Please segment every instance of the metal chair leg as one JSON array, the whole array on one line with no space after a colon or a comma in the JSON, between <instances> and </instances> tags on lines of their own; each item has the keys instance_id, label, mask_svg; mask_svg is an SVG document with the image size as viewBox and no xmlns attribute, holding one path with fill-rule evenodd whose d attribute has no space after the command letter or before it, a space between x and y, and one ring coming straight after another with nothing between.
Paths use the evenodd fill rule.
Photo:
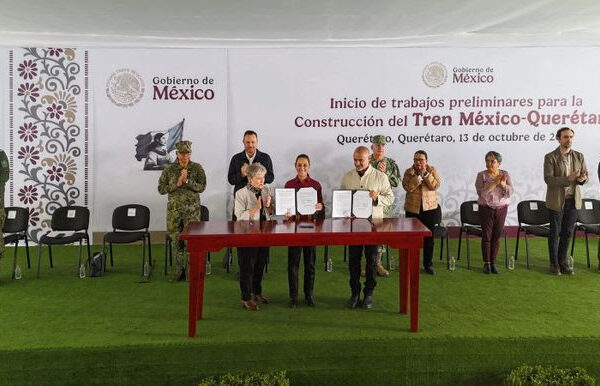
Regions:
<instances>
[{"instance_id":1,"label":"metal chair leg","mask_svg":"<svg viewBox=\"0 0 600 386\"><path fill-rule=\"evenodd\" d=\"M17 239L15 243L13 259L13 265L11 278L14 279L15 279L15 274L17 263L17 253L19 241L19 239Z\"/></svg>"},{"instance_id":2,"label":"metal chair leg","mask_svg":"<svg viewBox=\"0 0 600 386\"><path fill-rule=\"evenodd\" d=\"M462 235L463 231L462 226L459 231L459 240L458 245L457 260L460 260L461 253Z\"/></svg>"},{"instance_id":3,"label":"metal chair leg","mask_svg":"<svg viewBox=\"0 0 600 386\"><path fill-rule=\"evenodd\" d=\"M49 254L50 267L53 268L53 260L51 246L52 245L48 244Z\"/></svg>"},{"instance_id":4,"label":"metal chair leg","mask_svg":"<svg viewBox=\"0 0 600 386\"><path fill-rule=\"evenodd\" d=\"M519 243L520 231L521 229L519 225L517 232L516 244L515 253L514 257L515 261L518 260L518 255Z\"/></svg>"},{"instance_id":5,"label":"metal chair leg","mask_svg":"<svg viewBox=\"0 0 600 386\"><path fill-rule=\"evenodd\" d=\"M145 258L146 254L146 249L145 236L142 243L142 275L143 277L144 270L143 272ZM150 260L150 257L149 258Z\"/></svg>"},{"instance_id":6,"label":"metal chair leg","mask_svg":"<svg viewBox=\"0 0 600 386\"><path fill-rule=\"evenodd\" d=\"M113 247L112 242L109 242L109 249L110 255L111 267L114 267L113 254Z\"/></svg>"},{"instance_id":7,"label":"metal chair leg","mask_svg":"<svg viewBox=\"0 0 600 386\"><path fill-rule=\"evenodd\" d=\"M529 268L529 246L528 241L527 232L525 232L526 251L526 266L528 270Z\"/></svg>"},{"instance_id":8,"label":"metal chair leg","mask_svg":"<svg viewBox=\"0 0 600 386\"><path fill-rule=\"evenodd\" d=\"M79 269L81 265L82 250L83 240L82 238L80 239L79 240L79 254L78 259L77 272L79 272Z\"/></svg>"},{"instance_id":9,"label":"metal chair leg","mask_svg":"<svg viewBox=\"0 0 600 386\"><path fill-rule=\"evenodd\" d=\"M152 266L154 263L152 258L152 254L151 245L150 233L148 231L147 235L148 251L148 258L150 263L148 263Z\"/></svg>"},{"instance_id":10,"label":"metal chair leg","mask_svg":"<svg viewBox=\"0 0 600 386\"><path fill-rule=\"evenodd\" d=\"M104 255L103 272L106 272L106 244L105 239L103 239L102 248L102 252ZM90 263L91 265L91 262Z\"/></svg>"},{"instance_id":11,"label":"metal chair leg","mask_svg":"<svg viewBox=\"0 0 600 386\"><path fill-rule=\"evenodd\" d=\"M91 250L89 234L86 232L85 236L87 248L88 262L88 266L91 262Z\"/></svg>"},{"instance_id":12,"label":"metal chair leg","mask_svg":"<svg viewBox=\"0 0 600 386\"><path fill-rule=\"evenodd\" d=\"M470 250L469 239L469 235L467 231L465 234L465 235L467 251L467 269L471 270L470 269Z\"/></svg>"},{"instance_id":13,"label":"metal chair leg","mask_svg":"<svg viewBox=\"0 0 600 386\"><path fill-rule=\"evenodd\" d=\"M37 277L39 280L40 275L41 257L42 249L42 245L40 242L38 245L38 251L37 268Z\"/></svg>"},{"instance_id":14,"label":"metal chair leg","mask_svg":"<svg viewBox=\"0 0 600 386\"><path fill-rule=\"evenodd\" d=\"M29 250L28 241L27 235L26 234L24 238L26 250L27 260L28 269L31 269L30 256Z\"/></svg>"},{"instance_id":15,"label":"metal chair leg","mask_svg":"<svg viewBox=\"0 0 600 386\"><path fill-rule=\"evenodd\" d=\"M591 266L589 250L588 235L587 231L584 231L586 248L587 262L587 267L590 268Z\"/></svg>"}]
</instances>

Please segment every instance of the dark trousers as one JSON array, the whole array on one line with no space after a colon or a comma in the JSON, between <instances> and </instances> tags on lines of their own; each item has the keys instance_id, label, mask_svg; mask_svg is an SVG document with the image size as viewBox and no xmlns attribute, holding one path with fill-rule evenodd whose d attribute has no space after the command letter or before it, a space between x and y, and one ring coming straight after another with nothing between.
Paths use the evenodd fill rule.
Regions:
<instances>
[{"instance_id":1,"label":"dark trousers","mask_svg":"<svg viewBox=\"0 0 600 386\"><path fill-rule=\"evenodd\" d=\"M550 233L548 241L550 264L557 264L566 265L566 258L569 245L569 240L573 230L577 217L577 211L575 207L574 199L566 199L562 211L549 210L550 216Z\"/></svg>"},{"instance_id":2,"label":"dark trousers","mask_svg":"<svg viewBox=\"0 0 600 386\"><path fill-rule=\"evenodd\" d=\"M439 205L435 209L424 211L422 205L419 214L412 213L410 212L406 212L406 218L418 218L432 233L435 226L441 222L441 209ZM429 267L433 265L433 261L434 237L428 237L424 239L423 256L423 263L424 267Z\"/></svg>"},{"instance_id":3,"label":"dark trousers","mask_svg":"<svg viewBox=\"0 0 600 386\"><path fill-rule=\"evenodd\" d=\"M269 248L267 247L245 247L243 248L238 248L238 255L240 266L240 285L242 300L247 301L251 299L251 294L262 294L262 281L264 270L266 264Z\"/></svg>"},{"instance_id":4,"label":"dark trousers","mask_svg":"<svg viewBox=\"0 0 600 386\"><path fill-rule=\"evenodd\" d=\"M482 232L482 242L481 242L483 261L488 262L495 263L499 248L499 241L503 231L507 212L508 206L497 208L493 208L486 206L479 206L479 215Z\"/></svg>"},{"instance_id":5,"label":"dark trousers","mask_svg":"<svg viewBox=\"0 0 600 386\"><path fill-rule=\"evenodd\" d=\"M366 279L364 285L364 295L372 295L376 284L376 263L377 245L359 245L357 246L349 246L349 259L350 285L353 296L359 296L361 289L360 279L361 269L361 259L364 248L364 252L366 263Z\"/></svg>"},{"instance_id":6,"label":"dark trousers","mask_svg":"<svg viewBox=\"0 0 600 386\"><path fill-rule=\"evenodd\" d=\"M303 247L288 247L288 272L289 294L290 298L297 298L298 292L298 275L301 253L303 254L304 268L304 294L307 298L313 296L313 291L315 276L316 247L312 246L307 246Z\"/></svg>"}]
</instances>

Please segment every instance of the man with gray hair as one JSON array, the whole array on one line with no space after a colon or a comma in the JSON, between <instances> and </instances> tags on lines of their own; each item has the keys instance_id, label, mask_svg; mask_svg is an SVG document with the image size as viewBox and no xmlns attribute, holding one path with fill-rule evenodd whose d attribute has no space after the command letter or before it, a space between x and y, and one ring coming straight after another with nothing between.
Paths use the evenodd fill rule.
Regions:
<instances>
[{"instance_id":1,"label":"man with gray hair","mask_svg":"<svg viewBox=\"0 0 600 386\"><path fill-rule=\"evenodd\" d=\"M383 218L384 209L393 203L394 197L388 178L384 173L372 167L369 162L369 152L367 147L359 146L354 150L353 157L355 168L346 173L342 180L341 189L358 190L368 190L373 203L372 218ZM361 285L360 281L361 259L364 250L366 270L366 279L364 287L364 298L362 304L363 308L370 310L373 306L373 292L376 285L376 266L375 262L377 250L377 245L358 245L349 247L349 263L351 296L348 302L349 308L355 308L361 305L360 300Z\"/></svg>"}]
</instances>

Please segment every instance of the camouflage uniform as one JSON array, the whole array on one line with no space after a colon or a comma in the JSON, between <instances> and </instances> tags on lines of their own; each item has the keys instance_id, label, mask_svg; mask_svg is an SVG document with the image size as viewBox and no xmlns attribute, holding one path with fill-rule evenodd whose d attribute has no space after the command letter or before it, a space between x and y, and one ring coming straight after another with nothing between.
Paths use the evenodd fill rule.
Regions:
<instances>
[{"instance_id":1,"label":"camouflage uniform","mask_svg":"<svg viewBox=\"0 0 600 386\"><path fill-rule=\"evenodd\" d=\"M391 187L398 187L399 183L401 180L399 168L394 160L388 157L384 157L383 162L385 162L386 168L385 174L386 174L390 183ZM390 217L393 213L394 209L394 205L393 204L384 208L384 217ZM377 170L379 170L378 165L380 161L376 161L371 155L370 160L371 166Z\"/></svg>"},{"instance_id":2,"label":"camouflage uniform","mask_svg":"<svg viewBox=\"0 0 600 386\"><path fill-rule=\"evenodd\" d=\"M9 162L7 157L4 151L0 149L0 229L3 228L6 215L4 205L4 201L5 185L9 178ZM3 238L0 236L0 258L4 257L4 251L5 251Z\"/></svg>"},{"instance_id":3,"label":"camouflage uniform","mask_svg":"<svg viewBox=\"0 0 600 386\"><path fill-rule=\"evenodd\" d=\"M199 194L205 190L206 184L206 175L201 165L190 161L186 167L188 171L188 179L182 186L178 187L177 182L183 168L178 161L168 165L163 171L159 180L158 190L160 194L168 194L167 217L167 231L171 238L172 242L177 244L176 253L176 277L183 271L183 264L185 247L185 243L179 240L179 234L188 223L192 221L200 221L200 207L201 203ZM179 152L191 152L191 141L182 141L176 145Z\"/></svg>"},{"instance_id":4,"label":"camouflage uniform","mask_svg":"<svg viewBox=\"0 0 600 386\"><path fill-rule=\"evenodd\" d=\"M374 159L373 154L370 157L370 165L377 170L380 170L378 166L379 162L384 162L386 167L385 172L384 172L387 176L391 187L398 187L401 180L399 168L394 160L388 157L384 157L382 161L378 161ZM382 264L382 257L385 252L385 245L378 245L376 262L379 276L387 276L389 273L384 268ZM388 218L393 216L395 210L395 206L393 203L384 208L384 217ZM372 140L372 144L381 144L385 145L386 141L384 135L375 135Z\"/></svg>"}]
</instances>

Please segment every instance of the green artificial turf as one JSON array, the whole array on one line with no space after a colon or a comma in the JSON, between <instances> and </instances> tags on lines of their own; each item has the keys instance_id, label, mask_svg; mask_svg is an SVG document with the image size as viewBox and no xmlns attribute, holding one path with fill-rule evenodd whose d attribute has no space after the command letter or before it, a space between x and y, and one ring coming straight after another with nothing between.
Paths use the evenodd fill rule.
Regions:
<instances>
[{"instance_id":1,"label":"green artificial turf","mask_svg":"<svg viewBox=\"0 0 600 386\"><path fill-rule=\"evenodd\" d=\"M105 277L78 279L77 247L56 248L53 270L49 268L47 257L43 255L41 278L35 279L35 257L32 270L27 270L23 250L19 251L23 280L11 280L12 250L7 248L7 258L0 260L0 384L80 383L193 383L205 376L234 372L287 369L293 384L397 383L402 384L499 384L507 371L521 364L553 363L565 366L583 365L595 376L600 378L600 364L595 360L600 346L600 274L586 268L583 242L577 242L575 275L556 277L548 274L546 239L533 239L531 245L531 270L525 268L524 246L515 271L503 269L499 276L481 274L479 242L472 242L472 270L467 270L464 253L455 272L445 270L445 264L436 260L437 276L421 275L420 333L409 333L409 316L397 314L397 270L388 278L378 278L374 310L349 310L344 307L349 294L347 267L341 258L341 248L330 248L334 264L334 272L323 272L322 248L318 248L318 268L315 286L316 309L300 306L293 310L287 308L287 265L284 248L271 248L271 264L263 283L263 292L273 301L254 313L242 310L239 304L239 286L232 272L228 275L220 265L223 253L213 254L212 274L206 280L204 318L198 325L198 338L187 338L187 284L169 283L162 273L163 245L153 245L156 263L150 284L139 284L140 246L115 246L115 265ZM591 242L593 269L596 265L596 240ZM509 253L514 250L514 240L509 240ZM456 240L452 240L451 251L456 251ZM38 250L32 247L32 258Z\"/></svg>"}]
</instances>

